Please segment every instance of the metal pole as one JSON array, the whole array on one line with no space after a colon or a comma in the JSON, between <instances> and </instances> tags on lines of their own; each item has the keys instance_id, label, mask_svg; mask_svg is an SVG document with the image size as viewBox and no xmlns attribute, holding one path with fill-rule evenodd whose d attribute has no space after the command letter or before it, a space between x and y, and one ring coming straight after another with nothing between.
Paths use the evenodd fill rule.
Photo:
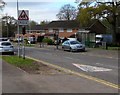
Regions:
<instances>
[{"instance_id":1,"label":"metal pole","mask_svg":"<svg viewBox=\"0 0 120 95\"><path fill-rule=\"evenodd\" d=\"M19 29L19 24L17 19L17 25L18 38L18 55L20 58L20 36L19 38L20 34ZM18 0L17 1L17 17L18 19L19 14L18 13L19 8L18 4Z\"/></svg>"}]
</instances>

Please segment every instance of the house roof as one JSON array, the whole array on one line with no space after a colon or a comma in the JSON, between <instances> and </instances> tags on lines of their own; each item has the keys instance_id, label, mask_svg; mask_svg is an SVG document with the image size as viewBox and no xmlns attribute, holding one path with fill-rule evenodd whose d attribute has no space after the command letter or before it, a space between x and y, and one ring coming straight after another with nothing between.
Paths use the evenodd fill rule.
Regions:
<instances>
[{"instance_id":1,"label":"house roof","mask_svg":"<svg viewBox=\"0 0 120 95\"><path fill-rule=\"evenodd\" d=\"M47 24L43 24L45 25L37 25L30 27L29 31L30 30L44 30L47 26Z\"/></svg>"},{"instance_id":2,"label":"house roof","mask_svg":"<svg viewBox=\"0 0 120 95\"><path fill-rule=\"evenodd\" d=\"M72 20L68 21L69 20L66 20L62 21L53 21L48 24L47 28L79 28L79 24L76 20Z\"/></svg>"},{"instance_id":3,"label":"house roof","mask_svg":"<svg viewBox=\"0 0 120 95\"><path fill-rule=\"evenodd\" d=\"M69 28L76 29L74 28L79 29L80 27L80 22L79 22L76 20L64 20L60 21L53 21L48 24L40 25L36 25L31 27L30 30L42 30L51 28L56 29L61 28L68 29ZM92 22L88 24L81 28L85 29L88 29L93 26L96 22ZM99 20L98 22L100 22L102 24ZM103 26L104 26L104 25L103 24Z\"/></svg>"}]
</instances>

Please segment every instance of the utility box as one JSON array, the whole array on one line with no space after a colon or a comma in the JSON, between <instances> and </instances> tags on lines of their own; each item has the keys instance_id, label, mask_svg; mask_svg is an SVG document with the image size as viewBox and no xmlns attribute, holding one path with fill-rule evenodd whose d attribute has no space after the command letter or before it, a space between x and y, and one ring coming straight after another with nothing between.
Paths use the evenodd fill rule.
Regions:
<instances>
[{"instance_id":1,"label":"utility box","mask_svg":"<svg viewBox=\"0 0 120 95\"><path fill-rule=\"evenodd\" d=\"M102 42L102 49L107 49L107 43L106 42Z\"/></svg>"}]
</instances>

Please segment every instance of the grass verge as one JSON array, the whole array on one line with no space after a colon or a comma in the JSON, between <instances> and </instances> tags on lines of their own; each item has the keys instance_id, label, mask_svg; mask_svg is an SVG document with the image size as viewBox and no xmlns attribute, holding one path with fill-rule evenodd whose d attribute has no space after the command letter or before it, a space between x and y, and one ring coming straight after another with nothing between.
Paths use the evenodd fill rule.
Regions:
<instances>
[{"instance_id":1,"label":"grass verge","mask_svg":"<svg viewBox=\"0 0 120 95\"><path fill-rule=\"evenodd\" d=\"M53 68L40 62L35 61L31 59L25 58L27 59L20 58L17 56L2 56L2 59L6 61L6 62L15 66L27 72L27 73L34 74L39 74L43 75L50 74L63 74L66 73L62 71L55 68Z\"/></svg>"},{"instance_id":2,"label":"grass verge","mask_svg":"<svg viewBox=\"0 0 120 95\"><path fill-rule=\"evenodd\" d=\"M2 59L9 63L18 67L24 66L28 66L35 67L38 65L33 63L36 61L29 59L25 58L27 59L20 58L17 56L2 56Z\"/></svg>"},{"instance_id":3,"label":"grass verge","mask_svg":"<svg viewBox=\"0 0 120 95\"><path fill-rule=\"evenodd\" d=\"M108 47L108 50L120 50L120 47Z\"/></svg>"}]
</instances>

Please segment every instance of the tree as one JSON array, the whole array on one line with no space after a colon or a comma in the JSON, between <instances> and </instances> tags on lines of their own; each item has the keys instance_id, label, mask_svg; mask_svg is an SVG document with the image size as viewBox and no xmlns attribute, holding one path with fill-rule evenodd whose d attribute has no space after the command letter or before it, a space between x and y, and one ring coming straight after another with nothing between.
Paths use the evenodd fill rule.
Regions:
<instances>
[{"instance_id":1,"label":"tree","mask_svg":"<svg viewBox=\"0 0 120 95\"><path fill-rule=\"evenodd\" d=\"M5 37L14 37L15 35L15 33L17 29L17 20L13 17L6 15L7 16L3 16L2 19L2 36Z\"/></svg>"},{"instance_id":2,"label":"tree","mask_svg":"<svg viewBox=\"0 0 120 95\"><path fill-rule=\"evenodd\" d=\"M29 26L30 28L38 24L38 23L34 21L30 21L29 24Z\"/></svg>"},{"instance_id":3,"label":"tree","mask_svg":"<svg viewBox=\"0 0 120 95\"><path fill-rule=\"evenodd\" d=\"M56 16L59 18L57 19L64 20L74 20L76 18L77 14L77 9L76 11L75 7L74 7L69 4L67 4L62 7L61 8L59 12Z\"/></svg>"},{"instance_id":4,"label":"tree","mask_svg":"<svg viewBox=\"0 0 120 95\"><path fill-rule=\"evenodd\" d=\"M50 23L50 22L46 20L47 21L44 20L40 22L40 25L44 25Z\"/></svg>"},{"instance_id":5,"label":"tree","mask_svg":"<svg viewBox=\"0 0 120 95\"><path fill-rule=\"evenodd\" d=\"M81 23L81 26L86 24L92 21L95 21L97 18L97 20L101 20L102 19L107 20L108 23L111 24L113 32L112 30L113 42L114 46L115 45L118 43L119 43L116 38L117 34L117 24L118 10L119 12L118 8L120 4L117 3L119 2L114 2L117 0L113 0L110 2L98 2L98 1L93 4L90 2L83 2L79 4L79 13L77 17L78 21L82 22Z\"/></svg>"},{"instance_id":6,"label":"tree","mask_svg":"<svg viewBox=\"0 0 120 95\"><path fill-rule=\"evenodd\" d=\"M2 0L0 0L0 9L1 11L4 6L5 8L6 3Z\"/></svg>"},{"instance_id":7,"label":"tree","mask_svg":"<svg viewBox=\"0 0 120 95\"><path fill-rule=\"evenodd\" d=\"M40 48L41 46L41 44L44 38L44 36L38 36L37 41L38 42L40 43Z\"/></svg>"}]
</instances>

